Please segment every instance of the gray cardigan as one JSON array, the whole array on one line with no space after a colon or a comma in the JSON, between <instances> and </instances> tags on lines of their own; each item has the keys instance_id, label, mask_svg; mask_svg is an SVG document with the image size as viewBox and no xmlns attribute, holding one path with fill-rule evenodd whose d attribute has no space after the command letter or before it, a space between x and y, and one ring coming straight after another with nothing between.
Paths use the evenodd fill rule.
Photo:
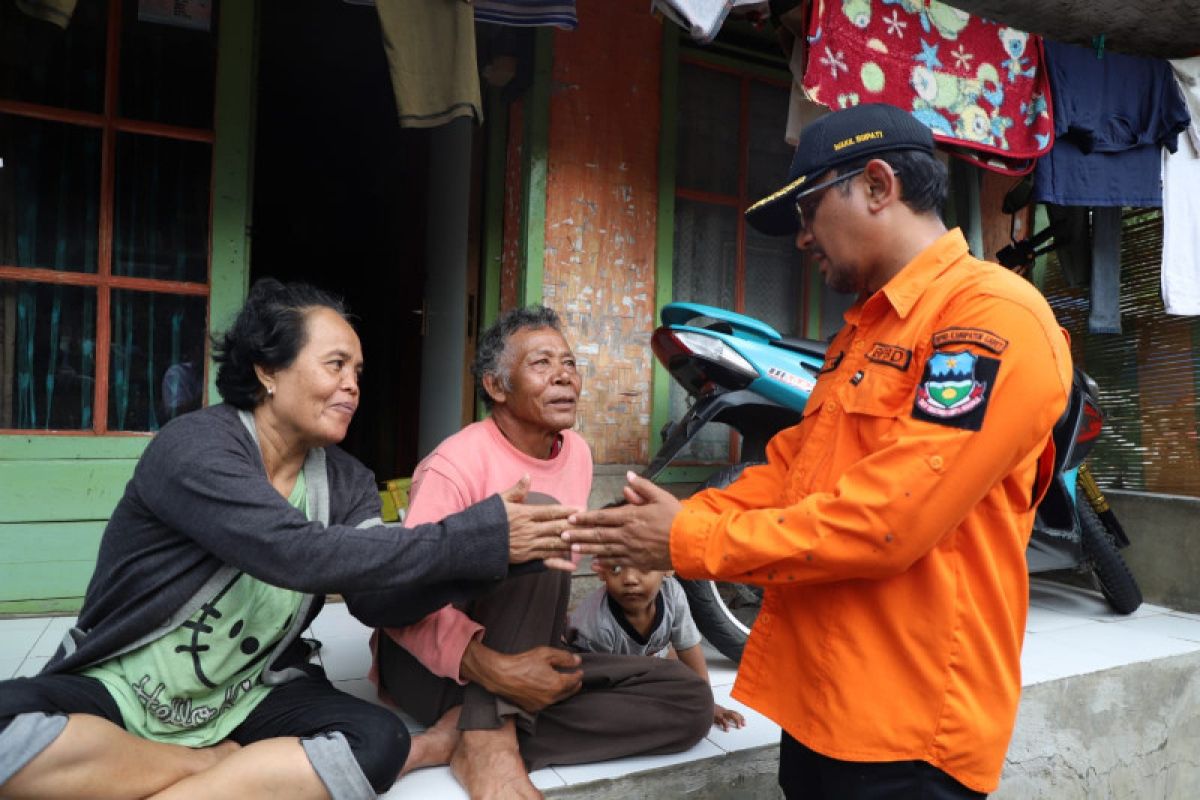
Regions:
<instances>
[{"instance_id":1,"label":"gray cardigan","mask_svg":"<svg viewBox=\"0 0 1200 800\"><path fill-rule=\"evenodd\" d=\"M186 414L167 424L147 446L105 530L79 619L42 673L70 672L131 650L180 625L239 570L273 585L309 594L284 640L270 658L263 682L277 683L299 674L289 668L301 664L308 654L296 639L319 610L325 593L341 593L355 616L372 627L409 625L448 602L458 602L485 591L508 574L508 526L502 502L496 495L440 522L408 528L384 526L379 518L380 501L372 472L336 446L311 452L304 468L313 522L284 499L268 482L250 415L223 404Z\"/></svg>"}]
</instances>

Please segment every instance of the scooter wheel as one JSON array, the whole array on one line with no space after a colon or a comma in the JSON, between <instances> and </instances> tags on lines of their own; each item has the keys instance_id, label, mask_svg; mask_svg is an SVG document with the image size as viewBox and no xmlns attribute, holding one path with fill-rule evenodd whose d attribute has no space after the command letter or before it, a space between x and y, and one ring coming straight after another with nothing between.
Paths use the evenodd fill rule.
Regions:
<instances>
[{"instance_id":1,"label":"scooter wheel","mask_svg":"<svg viewBox=\"0 0 1200 800\"><path fill-rule=\"evenodd\" d=\"M708 641L721 653L735 663L739 663L751 628L761 606L762 592L759 588L746 585L711 581L678 579L688 599L689 608L697 627Z\"/></svg>"},{"instance_id":2,"label":"scooter wheel","mask_svg":"<svg viewBox=\"0 0 1200 800\"><path fill-rule=\"evenodd\" d=\"M1087 495L1080 488L1077 492L1076 504L1081 530L1081 544L1084 555L1090 563L1101 592L1115 612L1126 615L1133 613L1143 602L1142 593L1131 572L1120 554L1114 537L1110 535L1103 522L1093 508Z\"/></svg>"},{"instance_id":3,"label":"scooter wheel","mask_svg":"<svg viewBox=\"0 0 1200 800\"><path fill-rule=\"evenodd\" d=\"M739 662L751 628L762 602L762 589L754 586L724 582L678 579L687 596L690 610L697 627L707 640L720 652L735 663ZM700 489L722 488L736 480L750 463L741 463L724 468L711 476Z\"/></svg>"}]
</instances>

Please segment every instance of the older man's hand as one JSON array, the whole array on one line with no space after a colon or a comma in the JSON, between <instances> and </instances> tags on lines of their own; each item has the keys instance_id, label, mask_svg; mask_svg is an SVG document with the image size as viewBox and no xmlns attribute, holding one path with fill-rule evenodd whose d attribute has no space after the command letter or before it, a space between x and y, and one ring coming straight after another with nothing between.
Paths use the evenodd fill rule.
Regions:
<instances>
[{"instance_id":1,"label":"older man's hand","mask_svg":"<svg viewBox=\"0 0 1200 800\"><path fill-rule=\"evenodd\" d=\"M505 654L491 649L476 640L472 640L464 653L460 668L462 676L469 681L481 685L490 692L503 697L528 712L535 713L578 692L582 685L581 658L577 654L543 645L518 654Z\"/></svg>"},{"instance_id":2,"label":"older man's hand","mask_svg":"<svg viewBox=\"0 0 1200 800\"><path fill-rule=\"evenodd\" d=\"M567 526L567 516L579 510L571 506L535 504L554 500L544 495L536 497L529 494L530 478L526 475L516 484L500 495L504 503L509 525L509 545L510 563L518 563L540 559L550 568L570 572L575 569L576 563L572 560L568 543L564 542L562 535Z\"/></svg>"},{"instance_id":3,"label":"older man's hand","mask_svg":"<svg viewBox=\"0 0 1200 800\"><path fill-rule=\"evenodd\" d=\"M631 566L643 569L671 570L669 542L671 525L680 508L680 503L674 496L649 481L630 472L627 476L628 483L622 490L629 505L577 513L569 517L569 528L562 537L571 543L574 554L595 556L600 564L611 566Z\"/></svg>"}]
</instances>

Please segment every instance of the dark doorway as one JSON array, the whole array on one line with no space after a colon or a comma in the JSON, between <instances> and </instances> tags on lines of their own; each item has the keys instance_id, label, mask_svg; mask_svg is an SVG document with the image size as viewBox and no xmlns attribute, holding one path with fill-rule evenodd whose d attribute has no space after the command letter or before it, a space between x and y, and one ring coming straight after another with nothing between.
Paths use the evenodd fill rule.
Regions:
<instances>
[{"instance_id":1,"label":"dark doorway","mask_svg":"<svg viewBox=\"0 0 1200 800\"><path fill-rule=\"evenodd\" d=\"M422 305L428 171L428 132L400 129L375 8L331 0L306 0L297 3L261 3L251 280L264 276L307 281L343 296L355 317L366 361L360 409L342 446L373 469L378 480L411 474L416 464L421 342L419 309Z\"/></svg>"}]
</instances>

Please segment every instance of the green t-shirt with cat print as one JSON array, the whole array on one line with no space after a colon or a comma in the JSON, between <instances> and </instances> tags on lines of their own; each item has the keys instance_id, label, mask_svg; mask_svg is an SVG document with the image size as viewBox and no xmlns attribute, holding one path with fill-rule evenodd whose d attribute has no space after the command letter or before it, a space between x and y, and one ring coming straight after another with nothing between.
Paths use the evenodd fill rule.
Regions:
<instances>
[{"instance_id":1,"label":"green t-shirt with cat print","mask_svg":"<svg viewBox=\"0 0 1200 800\"><path fill-rule=\"evenodd\" d=\"M275 587L238 572L179 627L134 650L84 670L82 674L101 680L117 704L127 730L146 739L193 747L204 747L219 743L241 724L272 688L260 682L266 660L289 629L304 597L300 592ZM305 476L302 469L287 501L308 515Z\"/></svg>"}]
</instances>

